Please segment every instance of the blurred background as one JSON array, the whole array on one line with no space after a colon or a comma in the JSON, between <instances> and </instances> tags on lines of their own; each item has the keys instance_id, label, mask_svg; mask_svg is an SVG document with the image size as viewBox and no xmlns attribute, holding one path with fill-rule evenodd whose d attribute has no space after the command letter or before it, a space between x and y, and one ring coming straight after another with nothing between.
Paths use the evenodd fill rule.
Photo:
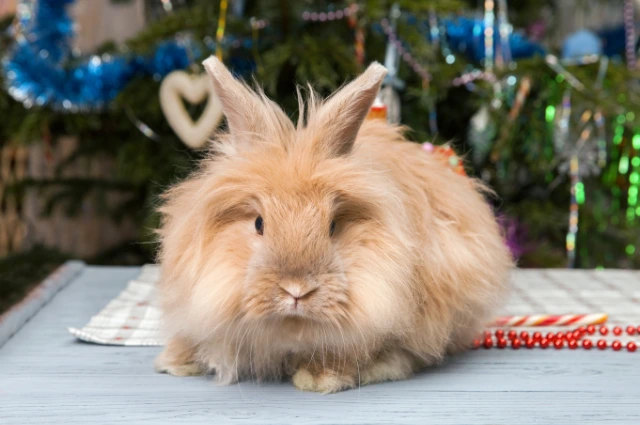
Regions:
<instances>
[{"instance_id":1,"label":"blurred background","mask_svg":"<svg viewBox=\"0 0 640 425\"><path fill-rule=\"evenodd\" d=\"M0 56L0 309L20 298L22 293L67 258L78 258L93 264L140 264L154 261L158 193L190 172L204 153L205 140L220 120L213 97L207 104L208 84L198 85L202 71L200 61L215 53L240 77L255 75L261 86L296 119L295 84L310 82L325 95L363 70L370 61L381 61L391 70L380 94L390 120L410 127L408 137L417 142L449 143L465 161L466 173L486 181L498 194L494 207L514 256L522 267L638 268L640 235L640 92L638 62L640 7L639 0L406 0L402 1L182 0L0 0ZM195 135L189 117L195 121L204 114Z\"/></svg>"}]
</instances>

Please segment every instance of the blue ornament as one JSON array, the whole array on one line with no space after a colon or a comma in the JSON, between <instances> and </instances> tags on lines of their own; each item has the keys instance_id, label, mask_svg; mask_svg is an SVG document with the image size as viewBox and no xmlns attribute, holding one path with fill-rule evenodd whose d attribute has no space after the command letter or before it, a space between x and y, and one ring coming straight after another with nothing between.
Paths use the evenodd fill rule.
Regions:
<instances>
[{"instance_id":1,"label":"blue ornament","mask_svg":"<svg viewBox=\"0 0 640 425\"><path fill-rule=\"evenodd\" d=\"M602 43L599 37L591 31L582 28L566 38L563 44L562 51L562 59L568 59L577 58L592 55L602 56Z\"/></svg>"},{"instance_id":2,"label":"blue ornament","mask_svg":"<svg viewBox=\"0 0 640 425\"><path fill-rule=\"evenodd\" d=\"M485 56L484 33L484 21L481 19L471 19L463 17L459 17L452 19L443 19L449 45L454 51L465 54L472 59L478 61L482 61ZM536 55L542 55L546 52L542 46L528 39L524 35L514 32L509 35L508 41L512 59L530 58ZM494 30L494 50L501 43L498 24L496 23Z\"/></svg>"}]
</instances>

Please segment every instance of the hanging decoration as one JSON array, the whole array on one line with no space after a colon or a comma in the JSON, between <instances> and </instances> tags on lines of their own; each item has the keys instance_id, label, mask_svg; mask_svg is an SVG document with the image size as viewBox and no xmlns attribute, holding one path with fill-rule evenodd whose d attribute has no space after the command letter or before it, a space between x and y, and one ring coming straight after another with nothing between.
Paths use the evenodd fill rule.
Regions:
<instances>
[{"instance_id":1,"label":"hanging decoration","mask_svg":"<svg viewBox=\"0 0 640 425\"><path fill-rule=\"evenodd\" d=\"M387 42L384 64L388 72L383 82L379 96L381 101L387 106L387 118L389 122L396 124L400 122L401 118L401 102L398 90L403 89L405 85L403 81L398 78L398 72L400 61L400 55L396 46L391 40L396 38L390 35ZM389 27L395 32L397 20L400 16L400 10L398 5L394 4L391 9L390 14L390 22Z\"/></svg>"},{"instance_id":2,"label":"hanging decoration","mask_svg":"<svg viewBox=\"0 0 640 425\"><path fill-rule=\"evenodd\" d=\"M494 24L495 14L494 9L495 5L494 0L485 0L484 3L484 67L487 72L492 72L494 64Z\"/></svg>"},{"instance_id":3,"label":"hanging decoration","mask_svg":"<svg viewBox=\"0 0 640 425\"><path fill-rule=\"evenodd\" d=\"M509 38L512 31L508 18L507 1L505 0L498 0L498 26L500 42L499 44L500 50L499 54L496 57L498 68L503 69L506 65L511 69L513 65L509 43Z\"/></svg>"},{"instance_id":4,"label":"hanging decoration","mask_svg":"<svg viewBox=\"0 0 640 425\"><path fill-rule=\"evenodd\" d=\"M216 50L215 50L217 58L222 61L223 57L222 50L222 42L224 37L226 26L227 11L228 5L228 0L221 0L220 4L218 26L216 32Z\"/></svg>"},{"instance_id":5,"label":"hanging decoration","mask_svg":"<svg viewBox=\"0 0 640 425\"><path fill-rule=\"evenodd\" d=\"M624 0L623 14L624 18L625 42L625 50L627 65L628 69L632 70L636 68L637 63L636 52L636 45L637 39L635 27L634 5L632 0Z\"/></svg>"},{"instance_id":6,"label":"hanging decoration","mask_svg":"<svg viewBox=\"0 0 640 425\"><path fill-rule=\"evenodd\" d=\"M358 20L357 15L359 8L358 4L354 2L349 5L348 12L345 12L345 14L348 18L349 26L354 29L355 34L354 53L355 51L356 60L359 65L363 66L365 62L365 34L364 29L361 24Z\"/></svg>"},{"instance_id":7,"label":"hanging decoration","mask_svg":"<svg viewBox=\"0 0 640 425\"><path fill-rule=\"evenodd\" d=\"M471 118L468 134L468 139L472 149L471 157L473 162L477 167L482 165L485 161L491 149L492 143L496 135L497 131L495 123L492 119L487 105L483 105Z\"/></svg>"},{"instance_id":8,"label":"hanging decoration","mask_svg":"<svg viewBox=\"0 0 640 425\"><path fill-rule=\"evenodd\" d=\"M159 95L161 107L167 121L179 138L189 147L195 149L201 148L205 145L222 119L222 106L206 73L192 75L182 71L173 71L162 82ZM188 113L182 100L183 99L192 104L199 104L206 100L206 106L201 116L194 122Z\"/></svg>"}]
</instances>

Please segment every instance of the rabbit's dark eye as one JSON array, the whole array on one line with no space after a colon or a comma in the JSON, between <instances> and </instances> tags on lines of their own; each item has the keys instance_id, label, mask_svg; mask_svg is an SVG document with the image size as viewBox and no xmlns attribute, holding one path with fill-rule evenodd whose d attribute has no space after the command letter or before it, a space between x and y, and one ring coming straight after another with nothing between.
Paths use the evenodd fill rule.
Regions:
<instances>
[{"instance_id":1,"label":"rabbit's dark eye","mask_svg":"<svg viewBox=\"0 0 640 425\"><path fill-rule=\"evenodd\" d=\"M258 216L255 221L255 228L257 232L259 235L263 235L264 231L264 222L262 217L260 216Z\"/></svg>"},{"instance_id":2,"label":"rabbit's dark eye","mask_svg":"<svg viewBox=\"0 0 640 425\"><path fill-rule=\"evenodd\" d=\"M336 221L334 220L332 220L330 226L330 236L333 236L335 232L336 226Z\"/></svg>"}]
</instances>

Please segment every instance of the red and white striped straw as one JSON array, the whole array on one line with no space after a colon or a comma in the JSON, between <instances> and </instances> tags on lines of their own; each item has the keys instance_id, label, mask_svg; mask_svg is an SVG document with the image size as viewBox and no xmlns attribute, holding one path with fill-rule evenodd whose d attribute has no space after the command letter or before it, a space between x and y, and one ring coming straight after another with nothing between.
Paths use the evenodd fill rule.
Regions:
<instances>
[{"instance_id":1,"label":"red and white striped straw","mask_svg":"<svg viewBox=\"0 0 640 425\"><path fill-rule=\"evenodd\" d=\"M585 326L605 323L608 319L608 315L603 313L598 313L594 314L554 315L535 315L513 316L503 316L496 319L491 326L502 327L531 326L567 326L571 325L578 326Z\"/></svg>"}]
</instances>

